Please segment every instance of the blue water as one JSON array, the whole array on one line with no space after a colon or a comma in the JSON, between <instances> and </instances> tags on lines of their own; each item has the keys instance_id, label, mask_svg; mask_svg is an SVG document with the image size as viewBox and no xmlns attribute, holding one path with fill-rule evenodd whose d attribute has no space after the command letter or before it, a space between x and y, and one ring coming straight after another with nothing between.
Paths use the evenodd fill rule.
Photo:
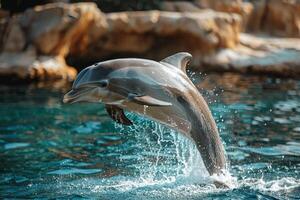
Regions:
<instances>
[{"instance_id":1,"label":"blue water","mask_svg":"<svg viewBox=\"0 0 300 200\"><path fill-rule=\"evenodd\" d=\"M250 76L246 77L232 74L214 75L205 75L192 74L193 79L209 103L218 125L229 158L232 188L228 189L218 189L206 180L199 155L192 143L174 131L140 116L130 113L126 113L136 124L131 127L125 127L115 124L105 112L102 104L85 104L62 105L62 96L71 86L58 83L46 85L0 85L0 198L60 198L83 199L87 198L108 199L300 199L300 81Z\"/></svg>"}]
</instances>

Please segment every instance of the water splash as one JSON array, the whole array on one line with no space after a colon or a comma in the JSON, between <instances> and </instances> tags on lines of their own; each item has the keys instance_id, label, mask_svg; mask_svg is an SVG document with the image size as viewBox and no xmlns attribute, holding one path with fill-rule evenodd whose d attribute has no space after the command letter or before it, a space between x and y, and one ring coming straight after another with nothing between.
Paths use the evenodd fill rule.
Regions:
<instances>
[{"instance_id":1,"label":"water splash","mask_svg":"<svg viewBox=\"0 0 300 200\"><path fill-rule=\"evenodd\" d=\"M173 183L177 182L183 184L193 184L210 185L209 187L215 187L213 183L215 181L221 182L230 187L234 187L236 179L232 177L228 171L224 171L223 175L217 176L218 175L210 176L204 165L202 158L196 146L192 141L176 131L168 128L160 124L147 119L146 118L131 113L127 114L129 118L134 118L135 126L131 127L126 127L115 124L117 130L122 134L128 134L129 132L134 135L135 139L134 139L137 143L139 158L139 162L135 165L139 175L136 179L137 187L144 186L144 184L160 184Z\"/></svg>"}]
</instances>

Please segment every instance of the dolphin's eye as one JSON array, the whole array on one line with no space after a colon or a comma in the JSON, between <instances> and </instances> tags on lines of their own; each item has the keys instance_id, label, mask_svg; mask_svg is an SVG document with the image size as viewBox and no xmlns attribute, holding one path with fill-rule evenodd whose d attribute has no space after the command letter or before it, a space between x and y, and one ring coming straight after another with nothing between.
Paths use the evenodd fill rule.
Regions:
<instances>
[{"instance_id":1,"label":"dolphin's eye","mask_svg":"<svg viewBox=\"0 0 300 200\"><path fill-rule=\"evenodd\" d=\"M108 80L102 80L99 82L99 86L103 88L106 88L108 85Z\"/></svg>"}]
</instances>

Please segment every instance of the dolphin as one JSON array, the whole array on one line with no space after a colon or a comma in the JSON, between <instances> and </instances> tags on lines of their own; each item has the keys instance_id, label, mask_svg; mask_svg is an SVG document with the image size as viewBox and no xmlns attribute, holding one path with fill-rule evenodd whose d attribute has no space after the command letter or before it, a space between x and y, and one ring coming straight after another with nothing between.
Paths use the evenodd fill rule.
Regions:
<instances>
[{"instance_id":1,"label":"dolphin","mask_svg":"<svg viewBox=\"0 0 300 200\"><path fill-rule=\"evenodd\" d=\"M125 125L131 125L134 123L124 115L124 109L143 115L177 130L195 143L205 166L210 175L221 175L227 169L226 158L224 151L224 147L221 141L215 121L206 102L195 86L186 74L186 67L192 58L191 54L185 52L181 52L170 56L158 62L146 59L131 58L115 59L97 63L82 70L78 75L72 86L72 90L65 94L63 101L64 103L87 102L99 102L104 103L107 111L111 118L118 123Z\"/></svg>"}]
</instances>

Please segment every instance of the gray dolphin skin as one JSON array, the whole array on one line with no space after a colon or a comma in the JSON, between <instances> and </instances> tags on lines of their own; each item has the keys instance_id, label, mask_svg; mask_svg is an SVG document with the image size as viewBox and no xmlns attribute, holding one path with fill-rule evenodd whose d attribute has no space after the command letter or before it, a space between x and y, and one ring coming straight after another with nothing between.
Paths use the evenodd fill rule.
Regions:
<instances>
[{"instance_id":1,"label":"gray dolphin skin","mask_svg":"<svg viewBox=\"0 0 300 200\"><path fill-rule=\"evenodd\" d=\"M131 58L110 60L98 63L86 68L79 73L72 87L72 90L65 95L63 101L65 103L84 102L100 102L106 104L106 109L111 118L117 122L126 125L132 125L132 123L126 116L122 110L125 109L143 115L179 131L187 137L194 141L201 155L204 164L210 175L217 174L221 174L227 168L223 145L220 138L217 127L207 104L195 86L186 74L186 67L192 58L190 54L185 52L181 52L166 58L159 62L146 59Z\"/></svg>"}]
</instances>

